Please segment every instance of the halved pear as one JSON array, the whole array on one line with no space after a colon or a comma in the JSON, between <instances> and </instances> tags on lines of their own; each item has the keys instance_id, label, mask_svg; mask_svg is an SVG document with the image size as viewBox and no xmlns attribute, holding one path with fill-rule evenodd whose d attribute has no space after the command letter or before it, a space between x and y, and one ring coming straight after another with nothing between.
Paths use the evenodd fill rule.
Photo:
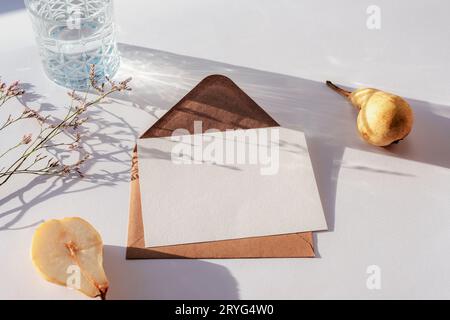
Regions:
<instances>
[{"instance_id":1,"label":"halved pear","mask_svg":"<svg viewBox=\"0 0 450 320\"><path fill-rule=\"evenodd\" d=\"M32 242L31 255L33 263L43 277L48 281L65 286L71 286L91 297L100 297L105 299L109 284L103 268L103 243L100 235L91 224L80 218L75 217L58 220L49 220L39 226L35 232Z\"/></svg>"}]
</instances>

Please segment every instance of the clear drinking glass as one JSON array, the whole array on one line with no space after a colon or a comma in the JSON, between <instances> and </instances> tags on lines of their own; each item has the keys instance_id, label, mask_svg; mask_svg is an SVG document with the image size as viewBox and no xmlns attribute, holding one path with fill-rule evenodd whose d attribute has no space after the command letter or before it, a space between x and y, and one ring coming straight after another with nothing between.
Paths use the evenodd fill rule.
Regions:
<instances>
[{"instance_id":1,"label":"clear drinking glass","mask_svg":"<svg viewBox=\"0 0 450 320\"><path fill-rule=\"evenodd\" d=\"M63 86L77 90L87 90L89 83L89 77L90 65L95 64L95 74L97 81L103 82L106 76L113 77L119 66L120 60L115 39L113 17L113 0L24 0L30 14L45 72L50 79Z\"/></svg>"}]
</instances>

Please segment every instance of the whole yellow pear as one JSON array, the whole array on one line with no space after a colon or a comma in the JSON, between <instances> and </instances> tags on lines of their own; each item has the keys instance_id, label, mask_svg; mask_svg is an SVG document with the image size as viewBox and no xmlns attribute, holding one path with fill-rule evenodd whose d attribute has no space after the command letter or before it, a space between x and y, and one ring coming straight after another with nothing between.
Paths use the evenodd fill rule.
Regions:
<instances>
[{"instance_id":1,"label":"whole yellow pear","mask_svg":"<svg viewBox=\"0 0 450 320\"><path fill-rule=\"evenodd\" d=\"M413 111L407 102L402 98L396 95L373 88L363 88L350 92L338 87L329 81L327 81L327 85L340 94L347 98L359 111L357 119L357 129L363 139L372 145L381 146L387 146L398 142L406 137L410 132L412 128L414 119Z\"/></svg>"}]
</instances>

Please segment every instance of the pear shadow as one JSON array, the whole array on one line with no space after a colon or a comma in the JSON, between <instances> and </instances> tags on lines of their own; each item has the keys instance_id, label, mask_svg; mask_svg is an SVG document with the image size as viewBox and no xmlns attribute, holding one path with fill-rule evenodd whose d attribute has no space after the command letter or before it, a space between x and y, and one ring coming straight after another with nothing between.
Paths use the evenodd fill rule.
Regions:
<instances>
[{"instance_id":1,"label":"pear shadow","mask_svg":"<svg viewBox=\"0 0 450 320\"><path fill-rule=\"evenodd\" d=\"M450 169L450 146L447 141L450 134L450 107L406 98L413 108L415 115L415 123L411 134L398 144L385 148L381 148L368 145L359 138L356 128L356 119L357 111L344 99L328 88L325 84L301 78L257 70L135 46L121 43L119 47L122 57L122 65L118 77L133 75L133 91L128 96L113 95L112 99L119 107L140 109L158 119L205 77L212 74L222 74L228 76L277 121L281 126L305 132L308 147L317 183L329 230L335 230L335 209L337 185L339 173L346 148L350 148L415 161ZM90 110L91 123L99 127L90 130L87 145L94 157L86 165L87 176L83 180L91 182L90 186L79 188L75 187L79 179L38 177L26 186L0 199L0 206L14 199L19 200L19 205L0 213L0 230L13 230L26 212L36 204L63 193L78 192L95 189L104 185L111 186L129 179L132 146L122 142L133 141L141 134L123 118L108 110L110 119L105 119L98 110ZM93 169L94 164L104 164L112 162L121 163L121 169L110 172L103 170ZM32 103L39 99L40 95L32 93L32 84L27 84L30 93L24 97L24 103ZM34 199L25 200L23 194L35 187L43 189ZM36 109L52 111L56 107L44 102ZM378 168L358 168L358 170L374 171ZM111 151L104 147L113 145ZM394 172L387 172L383 174L397 174Z\"/></svg>"},{"instance_id":2,"label":"pear shadow","mask_svg":"<svg viewBox=\"0 0 450 320\"><path fill-rule=\"evenodd\" d=\"M239 293L237 281L225 267L212 263L200 260L172 259L158 260L125 260L126 248L117 246L104 245L104 267L110 283L110 287L107 295L107 299L196 299L227 299L232 300L239 299Z\"/></svg>"},{"instance_id":3,"label":"pear shadow","mask_svg":"<svg viewBox=\"0 0 450 320\"><path fill-rule=\"evenodd\" d=\"M447 140L450 135L450 120L449 107L406 98L413 108L415 115L415 122L413 130L409 136L398 144L386 148L382 148L369 145L360 139L356 127L357 111L348 102L325 85L325 78L323 83L296 77L246 68L213 61L186 56L120 43L119 47L122 57L122 72L133 75L135 88L132 105L141 109L168 110L205 77L212 74L222 74L229 77L240 87L283 127L302 131L306 134L307 143L319 191L329 230L335 230L335 205L338 178L345 150L349 148L450 168L450 148ZM358 170L376 172L377 168L358 168ZM383 174L402 175L395 172L383 172Z\"/></svg>"}]
</instances>

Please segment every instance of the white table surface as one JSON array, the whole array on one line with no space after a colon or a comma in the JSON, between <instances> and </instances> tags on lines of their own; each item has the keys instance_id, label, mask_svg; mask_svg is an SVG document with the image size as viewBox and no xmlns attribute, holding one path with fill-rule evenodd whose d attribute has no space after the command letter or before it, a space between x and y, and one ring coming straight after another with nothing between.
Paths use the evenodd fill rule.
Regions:
<instances>
[{"instance_id":1,"label":"white table surface","mask_svg":"<svg viewBox=\"0 0 450 320\"><path fill-rule=\"evenodd\" d=\"M36 225L47 219L78 215L90 221L102 234L105 245L105 267L111 283L109 298L188 299L215 298L268 299L335 298L450 298L450 80L449 3L441 1L377 1L381 11L381 30L368 30L366 25L368 1L283 1L177 0L161 1L117 0L116 9L122 64L118 77L133 75L133 91L129 96L119 97L105 107L92 109L87 146L95 157L86 167L88 175L84 180L14 178L0 190L0 299L84 299L83 295L43 281L32 266L29 256L30 243ZM284 126L305 131L323 206L330 231L315 234L318 259L209 260L156 260L126 261L124 257L127 233L130 156L136 137L166 111L203 78L213 72L228 75ZM30 106L63 115L67 103L66 90L47 80L42 71L29 21L19 0L8 0L8 5L0 4L0 30L9 30L0 34L0 76L7 81L18 79L27 84L29 93L25 97ZM369 85L395 92L407 98L415 111L416 123L410 136L398 145L385 149L368 146L358 138L355 127L356 112L340 97L322 84L326 78L348 86ZM368 290L366 268L376 264L381 270L381 290ZM18 131L9 131L0 140L0 146L17 137Z\"/></svg>"}]
</instances>

